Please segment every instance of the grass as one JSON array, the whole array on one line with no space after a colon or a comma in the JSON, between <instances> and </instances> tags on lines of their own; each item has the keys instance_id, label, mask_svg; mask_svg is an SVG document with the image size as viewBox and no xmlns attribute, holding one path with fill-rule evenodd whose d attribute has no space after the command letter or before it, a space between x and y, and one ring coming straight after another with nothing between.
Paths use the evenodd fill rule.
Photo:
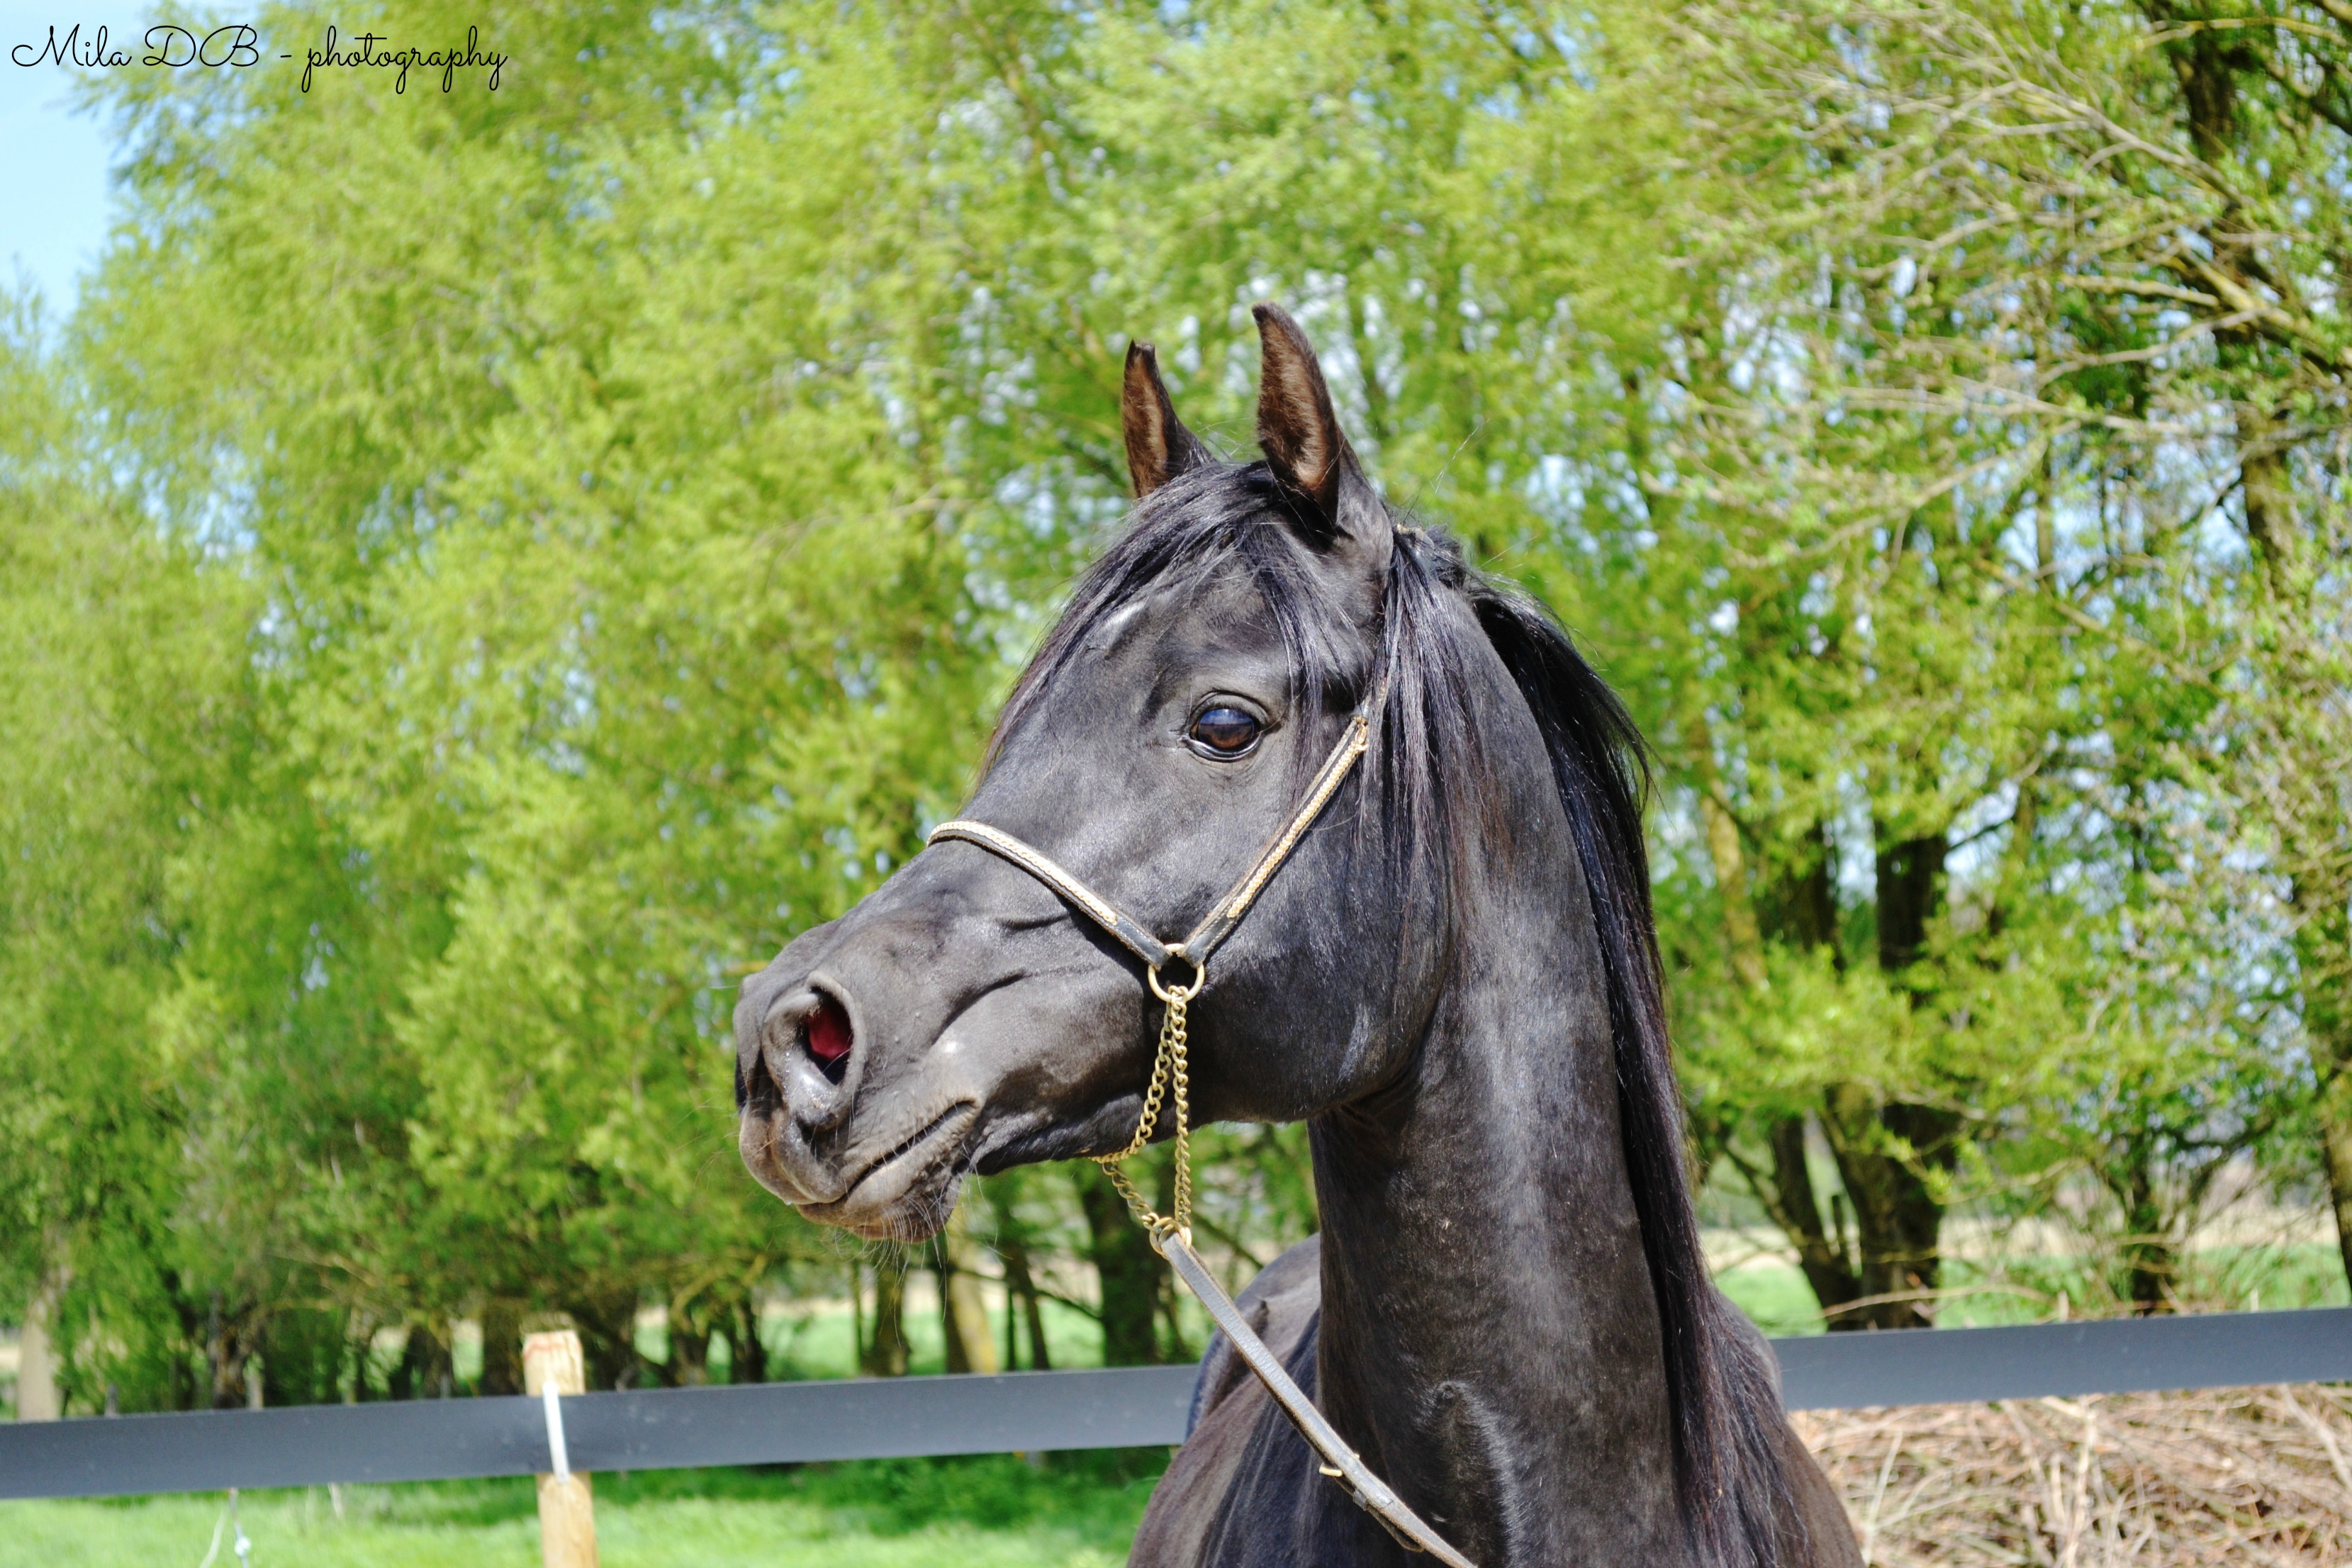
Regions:
<instances>
[{"instance_id":1,"label":"grass","mask_svg":"<svg viewBox=\"0 0 2352 1568\"><path fill-rule=\"evenodd\" d=\"M600 1561L609 1568L1108 1568L1121 1562L1167 1451L1149 1449L1055 1456L1039 1468L1013 1456L598 1476L594 1480ZM341 1489L341 1518L324 1488L241 1493L237 1505L256 1568L530 1568L540 1561L533 1482L520 1479ZM193 1568L203 1560L225 1506L218 1494L117 1500L0 1503L0 1568L142 1568L176 1563ZM226 1531L214 1568L235 1568Z\"/></svg>"},{"instance_id":2,"label":"grass","mask_svg":"<svg viewBox=\"0 0 2352 1568\"><path fill-rule=\"evenodd\" d=\"M1987 1262L1948 1259L1942 1274L1948 1295L1937 1317L1939 1327L1967 1327L2043 1321L2054 1317L2062 1291L2074 1314L2114 1315L2118 1310L2111 1284L2090 1260L2074 1257L2038 1257ZM2218 1247L2200 1250L2184 1260L2179 1293L2188 1310L2273 1310L2347 1304L2347 1289L2340 1256L2332 1246L2310 1245L2289 1247ZM1769 1335L1820 1334L1824 1327L1811 1290L1794 1265L1756 1260L1717 1276L1725 1293Z\"/></svg>"}]
</instances>

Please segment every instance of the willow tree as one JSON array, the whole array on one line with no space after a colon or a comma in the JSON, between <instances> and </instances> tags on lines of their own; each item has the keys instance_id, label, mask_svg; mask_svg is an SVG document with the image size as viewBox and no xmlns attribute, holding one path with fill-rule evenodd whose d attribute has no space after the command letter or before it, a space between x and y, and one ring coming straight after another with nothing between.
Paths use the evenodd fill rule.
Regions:
<instances>
[{"instance_id":1,"label":"willow tree","mask_svg":"<svg viewBox=\"0 0 2352 1568\"><path fill-rule=\"evenodd\" d=\"M2222 1163L2294 1125L2308 1040L2324 1130L2338 1122L2347 855L2340 767L2347 752L2340 483L2344 337L2331 283L2343 216L2335 184L2345 24L2317 6L2215 20L2180 8L1834 6L1760 18L1702 5L1685 35L1705 110L1740 148L1777 147L1725 229L1761 290L1780 267L1780 307L1756 313L1799 387L1780 415L1749 426L1790 474L1847 449L1822 426L1910 433L1927 460L1857 463L1853 491L1910 474L1881 541L1980 538L1970 636L2002 638L1990 689L1923 734L1944 760L2007 750L1999 891L1978 918L1948 928L1945 1016L1991 1019L1986 965L2049 980L2014 994L2064 1045L2014 1089L2114 1191L2137 1302L2161 1305L2172 1260ZM1964 923L1992 939L2012 929L2020 892L2045 912L2042 931L1959 955ZM1921 553L1940 597L1970 591L1945 547ZM1946 848L1987 827L1983 811L1952 814ZM2341 1137L2321 1139L2341 1205ZM1797 1234L1812 1230L1801 1201L1781 1205Z\"/></svg>"},{"instance_id":2,"label":"willow tree","mask_svg":"<svg viewBox=\"0 0 2352 1568\"><path fill-rule=\"evenodd\" d=\"M257 706L243 633L257 599L252 584L188 538L162 533L118 480L54 334L28 304L12 300L0 341L0 1057L12 1089L0 1116L0 1295L47 1337L67 1410L95 1414L119 1377L134 1403L244 1402L237 1303L281 1286L286 1275L250 1226L288 1177L270 1149L251 1147L250 1107L288 1088L270 1041L191 1039L174 1005L201 937L203 886L240 824L266 804L267 782L251 778ZM88 1352L110 1346L111 1367Z\"/></svg>"}]
</instances>

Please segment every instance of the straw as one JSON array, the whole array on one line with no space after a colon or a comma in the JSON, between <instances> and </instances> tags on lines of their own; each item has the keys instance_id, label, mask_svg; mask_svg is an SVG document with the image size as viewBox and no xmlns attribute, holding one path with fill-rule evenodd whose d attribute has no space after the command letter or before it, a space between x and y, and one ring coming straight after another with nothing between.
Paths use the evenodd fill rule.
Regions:
<instances>
[{"instance_id":1,"label":"straw","mask_svg":"<svg viewBox=\"0 0 2352 1568\"><path fill-rule=\"evenodd\" d=\"M2183 1568L2352 1563L2352 1387L2298 1386L1801 1414L1793 1419L1844 1500L1869 1564L1897 1568L1918 1564L2035 1564L2053 1568Z\"/></svg>"}]
</instances>

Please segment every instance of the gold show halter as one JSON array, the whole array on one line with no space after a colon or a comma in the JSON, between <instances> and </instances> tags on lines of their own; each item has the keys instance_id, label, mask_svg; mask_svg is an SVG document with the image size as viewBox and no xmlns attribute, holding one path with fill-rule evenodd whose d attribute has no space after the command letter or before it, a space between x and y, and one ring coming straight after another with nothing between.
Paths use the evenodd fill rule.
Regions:
<instances>
[{"instance_id":1,"label":"gold show halter","mask_svg":"<svg viewBox=\"0 0 2352 1568\"><path fill-rule=\"evenodd\" d=\"M1167 944L1034 847L986 824L961 818L938 825L927 841L962 840L997 854L1052 889L1144 962L1148 985L1165 1009L1137 1132L1119 1152L1097 1159L1152 1241L1322 1460L1320 1473L1340 1482L1409 1551L1428 1552L1449 1568L1475 1567L1365 1467L1253 1330L1192 1247L1187 1012L1205 984L1210 958L1230 935L1329 802L1369 744L1370 712L1381 698L1378 692L1358 709L1310 784L1297 813L1192 931L1180 942ZM1160 1215L1146 1203L1120 1166L1152 1142L1163 1109L1170 1114L1175 1148L1172 1213ZM1172 961L1190 967L1190 981L1175 982L1163 973Z\"/></svg>"}]
</instances>

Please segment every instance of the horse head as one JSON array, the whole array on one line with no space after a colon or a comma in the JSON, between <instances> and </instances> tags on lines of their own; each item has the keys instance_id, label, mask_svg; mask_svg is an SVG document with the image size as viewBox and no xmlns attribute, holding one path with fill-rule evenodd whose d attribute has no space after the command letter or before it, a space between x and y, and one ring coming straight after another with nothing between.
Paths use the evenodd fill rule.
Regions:
<instances>
[{"instance_id":1,"label":"horse head","mask_svg":"<svg viewBox=\"0 0 2352 1568\"><path fill-rule=\"evenodd\" d=\"M1261 461L1223 463L1179 420L1148 344L1129 351L1121 415L1139 503L1128 531L1087 574L1008 701L967 816L1031 845L1167 941L1190 929L1294 811L1300 788L1381 678L1383 610L1396 529L1341 430L1316 354L1289 316L1262 305ZM809 1217L875 1237L920 1239L945 1223L962 1177L1025 1162L1115 1152L1136 1130L1158 1019L1142 963L1061 895L982 847L936 842L845 916L803 934L744 986L736 1014L741 1152L757 1179ZM1351 783L1314 826L1214 961L1193 1014L1196 1119L1286 1121L1310 1116L1392 1077L1410 1030L1394 1027L1428 948L1402 942L1412 892Z\"/></svg>"}]
</instances>

